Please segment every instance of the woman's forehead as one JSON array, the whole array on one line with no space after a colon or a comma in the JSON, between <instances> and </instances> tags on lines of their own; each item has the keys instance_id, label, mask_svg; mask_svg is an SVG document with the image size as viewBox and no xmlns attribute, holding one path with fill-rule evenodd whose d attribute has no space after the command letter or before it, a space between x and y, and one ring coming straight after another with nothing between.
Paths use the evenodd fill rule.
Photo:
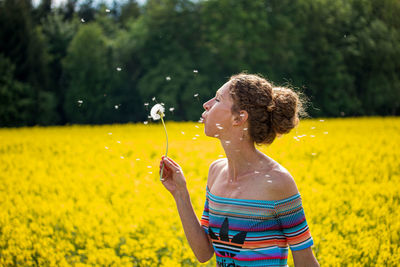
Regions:
<instances>
[{"instance_id":1,"label":"woman's forehead","mask_svg":"<svg viewBox=\"0 0 400 267\"><path fill-rule=\"evenodd\" d=\"M218 89L216 93L222 96L228 94L229 92L229 82L226 82L222 87Z\"/></svg>"}]
</instances>

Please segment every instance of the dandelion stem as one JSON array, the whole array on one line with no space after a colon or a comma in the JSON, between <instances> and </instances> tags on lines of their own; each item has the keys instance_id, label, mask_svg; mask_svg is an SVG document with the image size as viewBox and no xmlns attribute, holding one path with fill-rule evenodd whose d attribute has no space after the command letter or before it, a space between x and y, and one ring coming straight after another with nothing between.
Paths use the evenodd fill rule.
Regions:
<instances>
[{"instance_id":1,"label":"dandelion stem","mask_svg":"<svg viewBox=\"0 0 400 267\"><path fill-rule=\"evenodd\" d=\"M162 123L163 124L166 136L166 150L165 157L167 157L168 149L168 137L166 128L165 124L163 120L163 115L165 114L161 113L160 115ZM162 167L161 171L160 180L162 180L164 167L164 161Z\"/></svg>"}]
</instances>

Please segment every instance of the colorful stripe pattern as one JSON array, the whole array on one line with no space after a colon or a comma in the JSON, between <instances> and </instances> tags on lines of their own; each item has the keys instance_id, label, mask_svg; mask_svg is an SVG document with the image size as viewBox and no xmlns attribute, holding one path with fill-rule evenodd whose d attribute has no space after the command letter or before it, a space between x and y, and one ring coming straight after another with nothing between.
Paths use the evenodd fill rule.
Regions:
<instances>
[{"instance_id":1,"label":"colorful stripe pattern","mask_svg":"<svg viewBox=\"0 0 400 267\"><path fill-rule=\"evenodd\" d=\"M313 240L307 224L300 194L298 193L288 198L280 200L256 200L234 199L216 196L211 193L207 186L206 202L201 220L201 224L205 231L213 241L213 245L216 255L217 262L221 267L228 266L287 266L288 245L292 251L304 249L313 245Z\"/></svg>"}]
</instances>

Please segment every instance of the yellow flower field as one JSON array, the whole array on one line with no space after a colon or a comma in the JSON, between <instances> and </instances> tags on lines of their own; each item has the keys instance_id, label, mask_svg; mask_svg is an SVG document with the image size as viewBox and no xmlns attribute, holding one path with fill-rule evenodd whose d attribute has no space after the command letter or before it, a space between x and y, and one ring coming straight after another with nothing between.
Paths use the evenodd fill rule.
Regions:
<instances>
[{"instance_id":1,"label":"yellow flower field","mask_svg":"<svg viewBox=\"0 0 400 267\"><path fill-rule=\"evenodd\" d=\"M92 126L40 127L11 129L0 129L0 266L215 266L215 258L206 264L198 264L185 238L173 199L159 181L158 168L160 158L165 151L165 136L162 124L158 122L149 125L139 124ZM386 117L369 118L321 119L303 120L298 127L269 146L260 147L261 150L284 166L294 177L302 197L307 220L314 242L313 250L321 266L396 266L400 261L400 118ZM203 132L203 125L198 123L176 123L166 121L169 138L169 155L183 167L196 213L201 216L205 198L206 175L211 162L224 155L217 139L206 137ZM288 266L293 266L292 257L289 253Z\"/></svg>"}]
</instances>

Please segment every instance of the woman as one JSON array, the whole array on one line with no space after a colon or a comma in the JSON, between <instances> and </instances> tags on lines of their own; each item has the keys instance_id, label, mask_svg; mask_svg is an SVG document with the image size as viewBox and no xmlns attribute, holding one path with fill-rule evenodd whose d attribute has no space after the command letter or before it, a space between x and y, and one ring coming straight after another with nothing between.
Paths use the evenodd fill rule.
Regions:
<instances>
[{"instance_id":1,"label":"woman","mask_svg":"<svg viewBox=\"0 0 400 267\"><path fill-rule=\"evenodd\" d=\"M217 91L215 96L203 105L205 111L202 116L205 134L219 139L225 151L226 158L216 160L210 165L206 190L206 202L200 222L196 216L191 203L184 175L180 166L170 158L162 157L160 164L165 163L162 182L175 199L186 237L195 255L200 262L206 262L216 253L217 266L287 266L288 244L291 248L295 266L319 266L311 249L313 242L306 220L299 191L294 180L288 171L272 159L255 148L255 144L271 144L277 135L287 133L299 123L298 114L303 112L301 100L295 92L286 88L274 88L272 84L259 76L242 73L234 76Z\"/></svg>"}]
</instances>

